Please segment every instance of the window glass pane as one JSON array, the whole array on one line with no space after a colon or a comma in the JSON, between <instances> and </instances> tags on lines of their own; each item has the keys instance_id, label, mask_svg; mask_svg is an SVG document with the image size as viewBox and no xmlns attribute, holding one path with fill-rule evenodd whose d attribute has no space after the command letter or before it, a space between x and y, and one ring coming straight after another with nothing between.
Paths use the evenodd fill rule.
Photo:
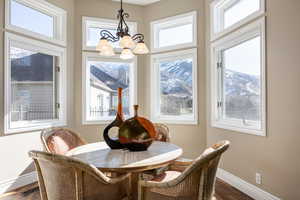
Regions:
<instances>
[{"instance_id":1,"label":"window glass pane","mask_svg":"<svg viewBox=\"0 0 300 200\"><path fill-rule=\"evenodd\" d=\"M10 17L10 23L15 26L17 26L24 29L53 38L54 36L54 19L53 17L36 10L19 3L13 0L11 0Z\"/></svg>"},{"instance_id":2,"label":"window glass pane","mask_svg":"<svg viewBox=\"0 0 300 200\"><path fill-rule=\"evenodd\" d=\"M181 44L189 43L193 42L193 24L187 24L183 25L159 30L159 47L164 47L176 45Z\"/></svg>"},{"instance_id":3,"label":"window glass pane","mask_svg":"<svg viewBox=\"0 0 300 200\"><path fill-rule=\"evenodd\" d=\"M55 57L50 55L43 54L38 52L34 52L15 47L10 47L11 80L10 87L11 85L11 122L18 122L20 123L28 121L41 120L48 120L57 118L55 108L55 75L54 71Z\"/></svg>"},{"instance_id":4,"label":"window glass pane","mask_svg":"<svg viewBox=\"0 0 300 200\"><path fill-rule=\"evenodd\" d=\"M182 59L163 62L159 62L160 80L160 111L162 115L185 116L189 116L193 115L193 82L192 78L193 70L193 62L191 58L189 59Z\"/></svg>"},{"instance_id":5,"label":"window glass pane","mask_svg":"<svg viewBox=\"0 0 300 200\"><path fill-rule=\"evenodd\" d=\"M117 88L123 88L122 102L123 104L123 111L125 115L129 115L130 96L129 81L129 69L131 64L127 63L111 62L97 62L91 61L87 63L90 68L90 83L89 87L90 93L89 112L87 114L89 119L96 120L106 119L115 116L117 111L118 99Z\"/></svg>"},{"instance_id":6,"label":"window glass pane","mask_svg":"<svg viewBox=\"0 0 300 200\"><path fill-rule=\"evenodd\" d=\"M90 27L88 28L87 39L87 46L91 46L93 47L97 46L97 45L99 41L101 36L100 37L100 33L102 30L106 30L110 31L115 37L117 31L115 30L117 29L106 29L94 27ZM119 41L111 43L114 48L120 48Z\"/></svg>"},{"instance_id":7,"label":"window glass pane","mask_svg":"<svg viewBox=\"0 0 300 200\"><path fill-rule=\"evenodd\" d=\"M223 117L229 119L234 119L239 120L246 126L252 125L261 121L261 108L262 104L261 99L261 46L260 37L256 37L224 51L223 54L224 70L224 80L223 84L224 90L224 101L225 101Z\"/></svg>"},{"instance_id":8,"label":"window glass pane","mask_svg":"<svg viewBox=\"0 0 300 200\"><path fill-rule=\"evenodd\" d=\"M260 8L260 0L238 0L237 2L227 9L225 9L224 16L224 28L227 28L232 25L245 18L251 14L259 10Z\"/></svg>"}]
</instances>

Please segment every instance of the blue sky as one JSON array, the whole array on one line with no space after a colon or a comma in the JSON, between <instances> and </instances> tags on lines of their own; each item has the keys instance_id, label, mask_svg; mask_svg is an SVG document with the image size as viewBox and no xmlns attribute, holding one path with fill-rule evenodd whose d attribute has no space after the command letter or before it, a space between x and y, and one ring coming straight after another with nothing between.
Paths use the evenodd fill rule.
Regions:
<instances>
[{"instance_id":1,"label":"blue sky","mask_svg":"<svg viewBox=\"0 0 300 200\"><path fill-rule=\"evenodd\" d=\"M11 24L38 33L49 37L53 37L54 32L53 29L53 24L54 20L53 17L37 11L28 7L27 7L22 4L18 3L15 1L11 1Z\"/></svg>"},{"instance_id":2,"label":"blue sky","mask_svg":"<svg viewBox=\"0 0 300 200\"><path fill-rule=\"evenodd\" d=\"M261 74L261 46L260 37L255 37L257 38L252 39L241 44L226 50L224 54L225 58L225 67L232 70L257 76ZM251 14L259 10L260 6L260 0L241 0L233 6L228 8L224 13L224 24L225 28L226 28L232 25Z\"/></svg>"},{"instance_id":3,"label":"blue sky","mask_svg":"<svg viewBox=\"0 0 300 200\"><path fill-rule=\"evenodd\" d=\"M257 76L261 74L261 54L260 47L261 43L260 41L261 37L257 37L253 39L252 39L241 44L231 48L224 51L224 60L225 68L235 71L252 75L256 75Z\"/></svg>"}]
</instances>

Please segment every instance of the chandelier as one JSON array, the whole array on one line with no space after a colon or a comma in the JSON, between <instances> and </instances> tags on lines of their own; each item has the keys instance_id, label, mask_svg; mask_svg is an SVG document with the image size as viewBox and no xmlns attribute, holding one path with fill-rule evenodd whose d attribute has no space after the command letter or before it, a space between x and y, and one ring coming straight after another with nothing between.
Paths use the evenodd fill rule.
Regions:
<instances>
[{"instance_id":1,"label":"chandelier","mask_svg":"<svg viewBox=\"0 0 300 200\"><path fill-rule=\"evenodd\" d=\"M131 59L133 58L135 54L140 55L149 53L149 50L144 41L144 35L139 33L132 36L129 33L129 28L125 20L127 18L129 18L129 14L124 12L123 7L123 1L121 0L121 8L118 12L117 18L119 22L116 35L114 35L110 32L107 30L103 30L99 33L101 37L98 44L96 48L96 50L100 52L100 55L105 56L114 56L115 54L114 49L110 42L115 42L120 41L119 43L122 50L120 57L122 59Z\"/></svg>"}]
</instances>

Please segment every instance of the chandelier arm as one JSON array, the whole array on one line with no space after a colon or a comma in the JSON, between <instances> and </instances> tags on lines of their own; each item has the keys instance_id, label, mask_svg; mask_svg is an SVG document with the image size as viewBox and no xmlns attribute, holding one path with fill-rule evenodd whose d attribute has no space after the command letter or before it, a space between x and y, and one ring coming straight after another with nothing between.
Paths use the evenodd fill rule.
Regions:
<instances>
[{"instance_id":1,"label":"chandelier arm","mask_svg":"<svg viewBox=\"0 0 300 200\"><path fill-rule=\"evenodd\" d=\"M120 9L120 14L118 15L120 20L119 21L118 29L117 30L117 34L119 37L123 37L124 35L128 35L129 33L129 29L128 25L125 20L125 18L129 18L129 14L127 13L123 13Z\"/></svg>"},{"instance_id":2,"label":"chandelier arm","mask_svg":"<svg viewBox=\"0 0 300 200\"><path fill-rule=\"evenodd\" d=\"M119 41L119 36L115 37L117 36L115 36L110 32L106 30L102 30L100 33L101 38L107 39L107 40L111 42L115 42Z\"/></svg>"},{"instance_id":3,"label":"chandelier arm","mask_svg":"<svg viewBox=\"0 0 300 200\"><path fill-rule=\"evenodd\" d=\"M136 41L137 42L144 42L144 35L142 34L136 34L132 36L132 40Z\"/></svg>"},{"instance_id":4,"label":"chandelier arm","mask_svg":"<svg viewBox=\"0 0 300 200\"><path fill-rule=\"evenodd\" d=\"M129 17L129 14L123 11L123 0L121 0L121 7L119 11L118 10L117 18L119 21L116 35L112 34L110 31L106 30L102 30L99 28L97 28L101 30L100 32L101 40L105 40L104 39L110 42L116 42L118 41L125 36L129 36L130 37L129 31L129 27L126 21ZM144 35L139 33L137 34L136 34L131 37L132 41L139 43L144 43ZM146 46L145 45L141 47L140 48L139 52L146 52L146 50L148 51ZM128 38L124 38L127 39L128 41ZM98 44L101 45L101 43Z\"/></svg>"}]
</instances>

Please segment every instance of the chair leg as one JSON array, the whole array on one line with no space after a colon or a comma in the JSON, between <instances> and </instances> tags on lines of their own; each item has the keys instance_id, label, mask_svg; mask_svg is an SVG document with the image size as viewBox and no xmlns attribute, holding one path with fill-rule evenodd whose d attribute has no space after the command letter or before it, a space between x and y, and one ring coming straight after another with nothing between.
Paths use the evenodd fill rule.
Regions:
<instances>
[{"instance_id":1,"label":"chair leg","mask_svg":"<svg viewBox=\"0 0 300 200\"><path fill-rule=\"evenodd\" d=\"M126 187L127 189L127 198L128 200L132 200L132 175L130 175L128 179L128 187Z\"/></svg>"}]
</instances>

